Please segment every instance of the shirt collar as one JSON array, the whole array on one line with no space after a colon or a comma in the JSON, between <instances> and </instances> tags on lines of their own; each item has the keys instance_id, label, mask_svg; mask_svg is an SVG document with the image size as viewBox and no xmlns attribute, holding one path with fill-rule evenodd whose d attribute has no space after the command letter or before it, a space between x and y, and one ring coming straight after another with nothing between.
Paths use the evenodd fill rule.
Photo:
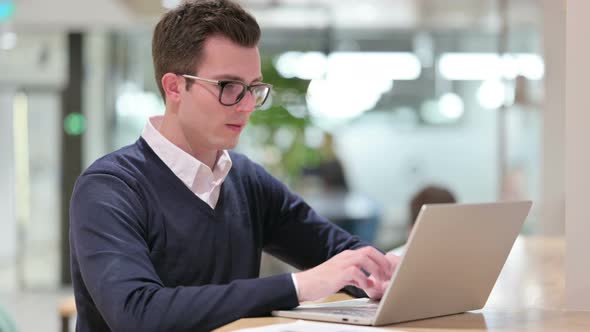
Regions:
<instances>
[{"instance_id":1,"label":"shirt collar","mask_svg":"<svg viewBox=\"0 0 590 332\"><path fill-rule=\"evenodd\" d=\"M214 185L221 185L232 167L232 162L229 154L227 150L218 151L218 157L215 165L213 171L206 165L171 142L158 131L164 116L154 116L149 118L143 130L142 137L157 155L172 171L183 183L193 191L198 181L212 180Z\"/></svg>"}]
</instances>

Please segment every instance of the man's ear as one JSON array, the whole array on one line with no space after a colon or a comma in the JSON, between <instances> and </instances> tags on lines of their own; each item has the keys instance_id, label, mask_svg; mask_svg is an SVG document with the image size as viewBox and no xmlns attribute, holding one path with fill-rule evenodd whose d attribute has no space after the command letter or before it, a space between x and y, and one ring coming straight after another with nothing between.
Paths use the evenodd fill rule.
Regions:
<instances>
[{"instance_id":1,"label":"man's ear","mask_svg":"<svg viewBox=\"0 0 590 332\"><path fill-rule=\"evenodd\" d=\"M162 76L161 82L163 89L165 93L167 102L180 102L180 95L181 89L184 89L184 83L183 78L175 74L171 73L167 73Z\"/></svg>"}]
</instances>

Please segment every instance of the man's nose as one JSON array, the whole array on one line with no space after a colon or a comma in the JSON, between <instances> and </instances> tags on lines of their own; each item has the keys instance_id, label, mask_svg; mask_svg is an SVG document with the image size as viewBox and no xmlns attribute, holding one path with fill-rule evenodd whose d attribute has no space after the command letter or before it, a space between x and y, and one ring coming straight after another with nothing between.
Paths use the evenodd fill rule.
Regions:
<instances>
[{"instance_id":1,"label":"man's nose","mask_svg":"<svg viewBox=\"0 0 590 332\"><path fill-rule=\"evenodd\" d=\"M236 111L243 112L253 112L255 108L255 98L253 94L250 90L247 90L244 96L240 102L237 105Z\"/></svg>"}]
</instances>

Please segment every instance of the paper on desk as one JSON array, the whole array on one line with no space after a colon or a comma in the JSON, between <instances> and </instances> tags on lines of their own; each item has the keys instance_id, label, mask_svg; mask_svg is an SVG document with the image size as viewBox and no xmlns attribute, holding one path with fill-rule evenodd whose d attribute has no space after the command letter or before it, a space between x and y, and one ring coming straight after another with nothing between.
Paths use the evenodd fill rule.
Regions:
<instances>
[{"instance_id":1,"label":"paper on desk","mask_svg":"<svg viewBox=\"0 0 590 332\"><path fill-rule=\"evenodd\" d=\"M236 332L386 332L397 331L395 330L386 330L378 328L341 324L323 323L300 320L292 323L279 324L264 326L263 327L251 328L237 330Z\"/></svg>"}]
</instances>

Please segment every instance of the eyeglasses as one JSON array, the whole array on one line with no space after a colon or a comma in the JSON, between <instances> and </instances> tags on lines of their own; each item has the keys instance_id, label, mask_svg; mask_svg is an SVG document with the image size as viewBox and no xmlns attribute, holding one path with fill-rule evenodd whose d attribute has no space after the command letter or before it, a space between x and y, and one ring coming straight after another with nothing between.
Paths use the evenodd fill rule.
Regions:
<instances>
[{"instance_id":1,"label":"eyeglasses","mask_svg":"<svg viewBox=\"0 0 590 332\"><path fill-rule=\"evenodd\" d=\"M220 86L221 88L219 95L219 102L225 106L231 106L241 102L247 91L251 92L255 100L255 107L259 107L263 105L267 99L272 87L272 85L264 83L258 83L250 85L237 81L225 81L206 79L195 76L183 74L182 76L188 79L197 80Z\"/></svg>"}]
</instances>

